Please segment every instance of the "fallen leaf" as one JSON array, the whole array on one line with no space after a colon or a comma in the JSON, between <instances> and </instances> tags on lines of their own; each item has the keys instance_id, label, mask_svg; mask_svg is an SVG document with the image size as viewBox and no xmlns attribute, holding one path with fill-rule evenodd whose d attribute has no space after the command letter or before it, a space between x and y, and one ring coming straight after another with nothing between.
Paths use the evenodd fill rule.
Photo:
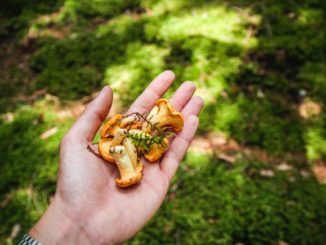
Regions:
<instances>
[{"instance_id":1,"label":"fallen leaf","mask_svg":"<svg viewBox=\"0 0 326 245\"><path fill-rule=\"evenodd\" d=\"M314 174L314 175L320 184L326 184L326 166L323 164L317 164L315 165L314 165L312 169Z\"/></svg>"},{"instance_id":2,"label":"fallen leaf","mask_svg":"<svg viewBox=\"0 0 326 245\"><path fill-rule=\"evenodd\" d=\"M192 142L189 148L190 151L203 154L212 154L213 150L212 149L212 145L211 147L210 141L203 137L196 137Z\"/></svg>"},{"instance_id":3,"label":"fallen leaf","mask_svg":"<svg viewBox=\"0 0 326 245\"><path fill-rule=\"evenodd\" d=\"M228 140L227 141L227 137L224 133L220 132L209 132L207 136L213 148L219 148L226 144Z\"/></svg>"},{"instance_id":4,"label":"fallen leaf","mask_svg":"<svg viewBox=\"0 0 326 245\"><path fill-rule=\"evenodd\" d=\"M318 116L321 112L322 107L321 106L321 105L313 101L309 100L300 104L298 109L299 113L300 116L305 119L308 119L314 116Z\"/></svg>"},{"instance_id":5,"label":"fallen leaf","mask_svg":"<svg viewBox=\"0 0 326 245\"><path fill-rule=\"evenodd\" d=\"M234 164L236 160L236 157L234 156L229 155L225 154L218 154L218 159L223 160L229 163Z\"/></svg>"},{"instance_id":6,"label":"fallen leaf","mask_svg":"<svg viewBox=\"0 0 326 245\"><path fill-rule=\"evenodd\" d=\"M11 240L12 239L16 238L19 233L21 229L21 225L19 224L15 224L12 229L10 236Z\"/></svg>"},{"instance_id":7,"label":"fallen leaf","mask_svg":"<svg viewBox=\"0 0 326 245\"><path fill-rule=\"evenodd\" d=\"M281 164L276 167L278 169L276 170L284 171L288 171L292 169L292 166L289 165L285 163L283 163Z\"/></svg>"},{"instance_id":8,"label":"fallen leaf","mask_svg":"<svg viewBox=\"0 0 326 245\"><path fill-rule=\"evenodd\" d=\"M301 170L300 173L301 176L305 178L310 176L309 172L304 170Z\"/></svg>"},{"instance_id":9,"label":"fallen leaf","mask_svg":"<svg viewBox=\"0 0 326 245\"><path fill-rule=\"evenodd\" d=\"M207 134L207 137L210 142L212 148L221 150L222 151L237 151L241 150L241 148L239 144L233 139L229 138L222 132L211 132Z\"/></svg>"},{"instance_id":10,"label":"fallen leaf","mask_svg":"<svg viewBox=\"0 0 326 245\"><path fill-rule=\"evenodd\" d=\"M53 127L53 128L47 130L40 135L40 138L43 139L43 140L48 138L52 136L58 132L58 128L57 127Z\"/></svg>"},{"instance_id":11,"label":"fallen leaf","mask_svg":"<svg viewBox=\"0 0 326 245\"><path fill-rule=\"evenodd\" d=\"M275 173L271 170L266 169L262 169L261 171L260 169L260 175L266 177L271 177L275 176Z\"/></svg>"},{"instance_id":12,"label":"fallen leaf","mask_svg":"<svg viewBox=\"0 0 326 245\"><path fill-rule=\"evenodd\" d=\"M260 98L265 98L265 95L262 90L259 89L257 92L257 97Z\"/></svg>"},{"instance_id":13,"label":"fallen leaf","mask_svg":"<svg viewBox=\"0 0 326 245\"><path fill-rule=\"evenodd\" d=\"M14 114L11 112L7 112L9 113L4 114L4 120L10 123L14 121Z\"/></svg>"},{"instance_id":14,"label":"fallen leaf","mask_svg":"<svg viewBox=\"0 0 326 245\"><path fill-rule=\"evenodd\" d=\"M2 200L0 204L0 208L2 208L6 206L10 201L12 197L13 196L9 193L6 195L5 196L3 200Z\"/></svg>"},{"instance_id":15,"label":"fallen leaf","mask_svg":"<svg viewBox=\"0 0 326 245\"><path fill-rule=\"evenodd\" d=\"M240 151L241 149L241 147L238 142L233 139L229 139L229 140L225 146L224 146L222 150L231 151Z\"/></svg>"},{"instance_id":16,"label":"fallen leaf","mask_svg":"<svg viewBox=\"0 0 326 245\"><path fill-rule=\"evenodd\" d=\"M286 242L281 240L279 241L278 241L277 245L290 245Z\"/></svg>"}]
</instances>

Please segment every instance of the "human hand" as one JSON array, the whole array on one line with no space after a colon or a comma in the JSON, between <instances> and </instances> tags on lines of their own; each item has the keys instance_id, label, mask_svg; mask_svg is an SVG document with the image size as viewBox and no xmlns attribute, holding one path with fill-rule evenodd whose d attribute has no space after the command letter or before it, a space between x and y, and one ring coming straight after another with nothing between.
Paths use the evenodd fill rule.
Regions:
<instances>
[{"instance_id":1,"label":"human hand","mask_svg":"<svg viewBox=\"0 0 326 245\"><path fill-rule=\"evenodd\" d=\"M202 108L203 102L201 98L193 95L195 91L195 85L190 82L184 82L170 99L170 102L177 111L181 111L185 119L184 129L172 141L169 149L158 163L151 164L145 161L142 180L140 184L124 189L117 187L114 180L118 177L118 169L86 149L88 145L106 117L112 104L112 92L110 88L104 87L101 92L88 106L62 140L60 147L60 166L56 193L47 211L36 225L31 229L30 234L33 238L44 244L116 244L125 241L131 237L145 225L159 208L167 192L169 184L186 152L199 124L197 116ZM131 106L128 112L149 112L157 100L163 95L173 82L175 75L170 71L165 71L156 77L153 81Z\"/></svg>"}]
</instances>

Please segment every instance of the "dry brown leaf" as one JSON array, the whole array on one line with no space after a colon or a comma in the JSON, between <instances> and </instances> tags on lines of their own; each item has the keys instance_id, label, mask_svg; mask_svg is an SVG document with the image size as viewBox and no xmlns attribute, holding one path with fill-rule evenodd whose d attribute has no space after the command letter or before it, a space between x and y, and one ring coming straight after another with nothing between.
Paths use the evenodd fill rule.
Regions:
<instances>
[{"instance_id":1,"label":"dry brown leaf","mask_svg":"<svg viewBox=\"0 0 326 245\"><path fill-rule=\"evenodd\" d=\"M281 240L279 241L278 241L277 245L290 245L286 242Z\"/></svg>"},{"instance_id":2,"label":"dry brown leaf","mask_svg":"<svg viewBox=\"0 0 326 245\"><path fill-rule=\"evenodd\" d=\"M226 135L224 133L220 132L211 132L207 134L207 137L210 142L212 146L212 147L216 148L220 148L226 144L227 144L228 140Z\"/></svg>"},{"instance_id":3,"label":"dry brown leaf","mask_svg":"<svg viewBox=\"0 0 326 245\"><path fill-rule=\"evenodd\" d=\"M58 132L58 128L57 127L53 127L53 128L47 130L40 135L40 138L43 139L43 140L48 138L52 136Z\"/></svg>"},{"instance_id":4,"label":"dry brown leaf","mask_svg":"<svg viewBox=\"0 0 326 245\"><path fill-rule=\"evenodd\" d=\"M4 114L3 119L4 117L4 120L10 123L13 122L15 117L13 113L11 112L7 112L9 113Z\"/></svg>"},{"instance_id":5,"label":"dry brown leaf","mask_svg":"<svg viewBox=\"0 0 326 245\"><path fill-rule=\"evenodd\" d=\"M10 237L12 239L16 238L19 233L21 229L21 225L18 223L14 225L11 232Z\"/></svg>"},{"instance_id":6,"label":"dry brown leaf","mask_svg":"<svg viewBox=\"0 0 326 245\"><path fill-rule=\"evenodd\" d=\"M325 164L317 164L315 165L314 165L312 169L314 174L314 175L318 181L318 182L322 184L326 184L326 168Z\"/></svg>"},{"instance_id":7,"label":"dry brown leaf","mask_svg":"<svg viewBox=\"0 0 326 245\"><path fill-rule=\"evenodd\" d=\"M309 100L300 104L298 109L299 113L300 116L305 119L308 119L314 116L318 116L321 113L322 107L321 105L313 101Z\"/></svg>"},{"instance_id":8,"label":"dry brown leaf","mask_svg":"<svg viewBox=\"0 0 326 245\"><path fill-rule=\"evenodd\" d=\"M195 152L203 154L212 154L213 151L210 143L206 138L202 137L196 137L192 142L189 148L189 150Z\"/></svg>"},{"instance_id":9,"label":"dry brown leaf","mask_svg":"<svg viewBox=\"0 0 326 245\"><path fill-rule=\"evenodd\" d=\"M229 139L228 143L224 146L223 150L230 151L239 151L241 150L241 146L238 143L238 142L233 139Z\"/></svg>"},{"instance_id":10,"label":"dry brown leaf","mask_svg":"<svg viewBox=\"0 0 326 245\"><path fill-rule=\"evenodd\" d=\"M225 154L218 154L218 159L223 160L229 163L234 164L236 160L236 157L234 156L229 155Z\"/></svg>"},{"instance_id":11,"label":"dry brown leaf","mask_svg":"<svg viewBox=\"0 0 326 245\"><path fill-rule=\"evenodd\" d=\"M263 169L261 170L260 171L260 175L266 177L271 177L275 176L275 173L271 170L267 169Z\"/></svg>"},{"instance_id":12,"label":"dry brown leaf","mask_svg":"<svg viewBox=\"0 0 326 245\"><path fill-rule=\"evenodd\" d=\"M10 201L12 197L12 195L13 194L10 193L6 194L3 200L2 200L0 204L0 208L2 208L6 206Z\"/></svg>"},{"instance_id":13,"label":"dry brown leaf","mask_svg":"<svg viewBox=\"0 0 326 245\"><path fill-rule=\"evenodd\" d=\"M301 176L305 178L310 176L310 173L308 171L302 170L301 169L300 174Z\"/></svg>"},{"instance_id":14,"label":"dry brown leaf","mask_svg":"<svg viewBox=\"0 0 326 245\"><path fill-rule=\"evenodd\" d=\"M241 150L241 146L238 143L238 142L233 139L229 138L222 132L211 132L207 134L207 137L210 142L211 146L215 149L216 149L223 151L239 151Z\"/></svg>"},{"instance_id":15,"label":"dry brown leaf","mask_svg":"<svg viewBox=\"0 0 326 245\"><path fill-rule=\"evenodd\" d=\"M283 163L281 164L276 167L278 169L276 170L284 171L288 171L292 169L292 166L289 165L285 163Z\"/></svg>"}]
</instances>

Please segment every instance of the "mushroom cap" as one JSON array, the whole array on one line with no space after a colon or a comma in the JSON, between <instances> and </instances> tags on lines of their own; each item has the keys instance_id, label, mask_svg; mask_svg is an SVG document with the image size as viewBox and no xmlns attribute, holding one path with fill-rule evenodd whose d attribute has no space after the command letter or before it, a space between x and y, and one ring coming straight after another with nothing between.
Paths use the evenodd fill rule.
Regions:
<instances>
[{"instance_id":1,"label":"mushroom cap","mask_svg":"<svg viewBox=\"0 0 326 245\"><path fill-rule=\"evenodd\" d=\"M116 179L116 182L119 187L121 187L125 188L138 183L140 182L143 176L141 172L140 173L136 173L136 175L128 179Z\"/></svg>"},{"instance_id":2,"label":"mushroom cap","mask_svg":"<svg viewBox=\"0 0 326 245\"><path fill-rule=\"evenodd\" d=\"M165 147L164 145L155 144L151 145L150 150L146 153L144 155L145 159L152 163L153 163L159 160L165 152L168 147L169 143L168 139L166 138L164 138Z\"/></svg>"},{"instance_id":3,"label":"mushroom cap","mask_svg":"<svg viewBox=\"0 0 326 245\"><path fill-rule=\"evenodd\" d=\"M109 136L113 136L116 130L117 129L119 128L120 120L121 120L123 116L121 114L117 114L115 115L109 119L108 120L102 127L101 133L101 137L104 138Z\"/></svg>"},{"instance_id":4,"label":"mushroom cap","mask_svg":"<svg viewBox=\"0 0 326 245\"><path fill-rule=\"evenodd\" d=\"M111 138L103 138L105 139L100 139L98 146L99 152L103 159L104 159L109 162L113 164L115 164L115 160L114 159L110 154L109 152L112 142L113 139Z\"/></svg>"},{"instance_id":5,"label":"mushroom cap","mask_svg":"<svg viewBox=\"0 0 326 245\"><path fill-rule=\"evenodd\" d=\"M138 118L134 115L130 115L126 117L125 117L121 120L120 125L121 128L136 129L141 129L142 125L142 123L136 119Z\"/></svg>"},{"instance_id":6,"label":"mushroom cap","mask_svg":"<svg viewBox=\"0 0 326 245\"><path fill-rule=\"evenodd\" d=\"M175 110L169 102L165 99L160 99L158 100L157 100L154 107L147 117L147 121L148 120L153 124L160 128L170 128L176 131L177 132L181 130L183 128L184 124L184 119L181 113ZM151 127L148 123L144 123L143 128L144 132L149 132L151 131Z\"/></svg>"},{"instance_id":7,"label":"mushroom cap","mask_svg":"<svg viewBox=\"0 0 326 245\"><path fill-rule=\"evenodd\" d=\"M119 146L111 147L110 149L110 153L114 158L118 166L121 178L116 180L117 185L121 187L127 187L131 185L135 184L141 181L142 177L142 173L140 172L136 172L134 168L131 160L125 147L121 145L117 145Z\"/></svg>"}]
</instances>

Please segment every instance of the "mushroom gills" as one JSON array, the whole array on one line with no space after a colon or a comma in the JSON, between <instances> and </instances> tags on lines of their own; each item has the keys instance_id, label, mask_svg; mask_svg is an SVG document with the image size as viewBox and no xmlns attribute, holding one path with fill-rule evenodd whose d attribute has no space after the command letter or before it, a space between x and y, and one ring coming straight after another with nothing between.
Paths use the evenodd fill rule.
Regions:
<instances>
[{"instance_id":1,"label":"mushroom gills","mask_svg":"<svg viewBox=\"0 0 326 245\"><path fill-rule=\"evenodd\" d=\"M151 125L150 124L154 125L159 128L171 128L176 131L180 131L183 127L184 123L184 121L183 117L181 113L176 111L166 99L159 99L154 107L147 117L146 119L151 123L144 122L142 130L148 133L149 133L153 130Z\"/></svg>"}]
</instances>

